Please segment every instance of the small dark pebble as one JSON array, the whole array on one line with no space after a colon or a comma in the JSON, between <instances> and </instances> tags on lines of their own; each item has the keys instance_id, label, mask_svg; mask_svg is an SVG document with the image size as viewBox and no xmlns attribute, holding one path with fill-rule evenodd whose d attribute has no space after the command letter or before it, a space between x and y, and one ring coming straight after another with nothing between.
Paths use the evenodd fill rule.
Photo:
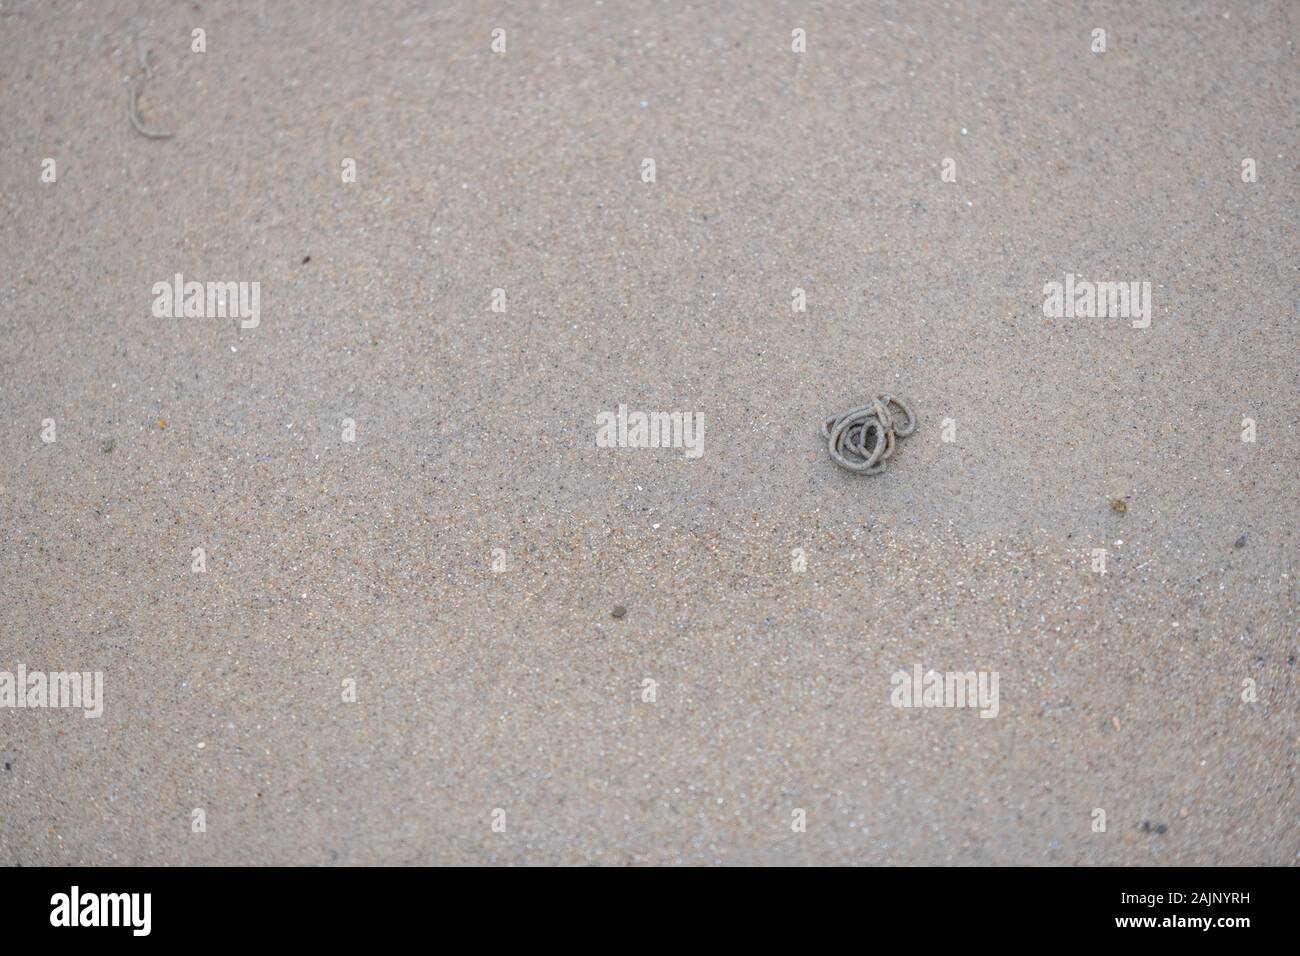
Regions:
<instances>
[{"instance_id":1,"label":"small dark pebble","mask_svg":"<svg viewBox=\"0 0 1300 956\"><path fill-rule=\"evenodd\" d=\"M11 765L9 762L5 762L4 767L5 771L10 771L11 769Z\"/></svg>"},{"instance_id":2,"label":"small dark pebble","mask_svg":"<svg viewBox=\"0 0 1300 956\"><path fill-rule=\"evenodd\" d=\"M626 616L627 611L626 607L622 605L617 605L612 610L612 617L616 619L621 619Z\"/></svg>"},{"instance_id":3,"label":"small dark pebble","mask_svg":"<svg viewBox=\"0 0 1300 956\"><path fill-rule=\"evenodd\" d=\"M1234 544L1234 548L1241 549L1247 544L1248 533L1242 533Z\"/></svg>"},{"instance_id":4,"label":"small dark pebble","mask_svg":"<svg viewBox=\"0 0 1300 956\"><path fill-rule=\"evenodd\" d=\"M311 261L311 257L312 256L308 255L303 258L302 263L302 264L306 264L310 262Z\"/></svg>"},{"instance_id":5,"label":"small dark pebble","mask_svg":"<svg viewBox=\"0 0 1300 956\"><path fill-rule=\"evenodd\" d=\"M1153 824L1149 821L1143 821L1141 825L1142 832L1147 833L1153 832L1159 835L1167 834L1168 828L1166 824Z\"/></svg>"}]
</instances>

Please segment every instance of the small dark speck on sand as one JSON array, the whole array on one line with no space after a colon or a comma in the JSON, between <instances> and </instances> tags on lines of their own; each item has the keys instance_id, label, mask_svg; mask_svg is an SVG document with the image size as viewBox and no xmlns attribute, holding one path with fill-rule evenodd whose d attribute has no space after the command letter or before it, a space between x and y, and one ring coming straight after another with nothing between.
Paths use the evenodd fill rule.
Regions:
<instances>
[{"instance_id":1,"label":"small dark speck on sand","mask_svg":"<svg viewBox=\"0 0 1300 956\"><path fill-rule=\"evenodd\" d=\"M11 766L10 762L5 762L4 765L4 769L5 771L9 771L11 770Z\"/></svg>"},{"instance_id":2,"label":"small dark speck on sand","mask_svg":"<svg viewBox=\"0 0 1300 956\"><path fill-rule=\"evenodd\" d=\"M612 610L612 617L616 619L621 619L626 616L627 611L626 607L622 605L617 605Z\"/></svg>"},{"instance_id":3,"label":"small dark speck on sand","mask_svg":"<svg viewBox=\"0 0 1300 956\"><path fill-rule=\"evenodd\" d=\"M106 454L113 453L115 446L115 439L109 438L102 442L101 447L101 451Z\"/></svg>"},{"instance_id":4,"label":"small dark speck on sand","mask_svg":"<svg viewBox=\"0 0 1300 956\"><path fill-rule=\"evenodd\" d=\"M1234 548L1240 549L1246 545L1248 537L1248 533L1242 533L1236 540L1234 543Z\"/></svg>"},{"instance_id":5,"label":"small dark speck on sand","mask_svg":"<svg viewBox=\"0 0 1300 956\"><path fill-rule=\"evenodd\" d=\"M311 261L311 257L312 256L308 255L303 258L302 263L302 264L306 264L310 262Z\"/></svg>"},{"instance_id":6,"label":"small dark speck on sand","mask_svg":"<svg viewBox=\"0 0 1300 956\"><path fill-rule=\"evenodd\" d=\"M1143 821L1141 825L1142 832L1147 833L1153 832L1159 835L1163 835L1167 833L1168 828L1166 824L1153 824L1149 821Z\"/></svg>"}]
</instances>

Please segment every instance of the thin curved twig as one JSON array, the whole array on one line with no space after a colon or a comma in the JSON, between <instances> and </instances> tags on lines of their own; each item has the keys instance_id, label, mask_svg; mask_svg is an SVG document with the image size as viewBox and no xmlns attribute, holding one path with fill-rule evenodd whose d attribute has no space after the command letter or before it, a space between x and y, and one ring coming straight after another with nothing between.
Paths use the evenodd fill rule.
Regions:
<instances>
[{"instance_id":1,"label":"thin curved twig","mask_svg":"<svg viewBox=\"0 0 1300 956\"><path fill-rule=\"evenodd\" d=\"M139 116L137 108L137 95L134 82L129 85L129 118L136 131L147 138L154 139L167 139L172 138L174 134L168 131L151 129L145 126Z\"/></svg>"},{"instance_id":2,"label":"thin curved twig","mask_svg":"<svg viewBox=\"0 0 1300 956\"><path fill-rule=\"evenodd\" d=\"M128 83L129 93L129 118L136 131L147 138L154 139L165 139L172 138L174 134L168 131L152 129L145 126L138 112L136 83L132 81ZM144 79L152 79L152 70L146 53L139 48L138 39L134 39L139 63L144 72Z\"/></svg>"}]
</instances>

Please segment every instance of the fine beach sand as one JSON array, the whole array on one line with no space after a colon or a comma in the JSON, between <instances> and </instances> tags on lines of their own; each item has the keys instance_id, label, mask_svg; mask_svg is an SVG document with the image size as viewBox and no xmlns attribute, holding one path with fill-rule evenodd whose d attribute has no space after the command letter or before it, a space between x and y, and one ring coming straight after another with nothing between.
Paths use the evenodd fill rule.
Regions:
<instances>
[{"instance_id":1,"label":"fine beach sand","mask_svg":"<svg viewBox=\"0 0 1300 956\"><path fill-rule=\"evenodd\" d=\"M0 10L0 670L103 671L105 713L0 708L0 864L1288 864L1299 854L1296 569L1300 425L1298 9L1293 2L837 4L451 3L2 3ZM852 477L829 461L819 423L884 389L909 397L922 422L880 477ZM1066 276L1152 283L1150 328L1119 318L1044 318L1043 285ZM891 675L914 668L999 673L999 713L890 706ZM260 282L262 322L153 316L153 284L186 279ZM595 447L596 415L618 408L703 414L705 451ZM127 87L145 53L140 116L173 139L145 139L127 121Z\"/></svg>"}]
</instances>

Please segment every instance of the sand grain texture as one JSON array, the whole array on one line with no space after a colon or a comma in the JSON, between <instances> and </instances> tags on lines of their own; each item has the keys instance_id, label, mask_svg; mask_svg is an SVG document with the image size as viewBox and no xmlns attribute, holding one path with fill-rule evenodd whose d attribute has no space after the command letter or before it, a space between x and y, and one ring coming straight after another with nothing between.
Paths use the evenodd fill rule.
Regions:
<instances>
[{"instance_id":1,"label":"sand grain texture","mask_svg":"<svg viewBox=\"0 0 1300 956\"><path fill-rule=\"evenodd\" d=\"M1297 854L1297 248L1297 8L1291 3L724 5L319 3L2 3L0 16L0 668L104 670L106 714L0 709L0 863L1293 864ZM922 422L878 478L848 476L827 458L819 422L882 389L911 398ZM890 707L891 673L922 667L1000 672L1000 715ZM1042 288L1065 274L1153 283L1153 321L1044 318ZM706 452L595 448L595 414L618 407L703 413ZM151 288L179 272L192 279L261 282L262 321L153 318ZM137 42L152 58L139 110L174 139L145 140L128 123L126 80L139 71ZM1107 53L1088 52L1093 27L1108 29ZM808 30L808 52L790 53L792 28ZM191 548L206 549L207 573L190 574ZM40 183L42 158L57 159L58 182ZM190 53L192 28L206 29L208 53ZM1092 548L1108 549L1108 574L1092 572ZM1258 183L1241 182L1242 158L1257 160ZM507 53L488 50L496 26L507 29ZM493 288L507 290L508 312L489 310ZM808 313L791 313L793 288L807 291Z\"/></svg>"}]
</instances>

